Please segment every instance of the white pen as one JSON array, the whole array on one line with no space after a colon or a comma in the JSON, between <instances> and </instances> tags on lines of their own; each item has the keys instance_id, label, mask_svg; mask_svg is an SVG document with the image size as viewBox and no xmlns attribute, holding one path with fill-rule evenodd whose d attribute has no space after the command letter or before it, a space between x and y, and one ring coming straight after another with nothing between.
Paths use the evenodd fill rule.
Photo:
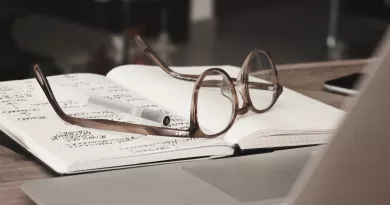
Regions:
<instances>
[{"instance_id":1,"label":"white pen","mask_svg":"<svg viewBox=\"0 0 390 205\"><path fill-rule=\"evenodd\" d=\"M92 95L92 96L89 97L88 102L90 104L98 107L125 113L134 116L138 117L155 122L159 123L164 126L165 126L169 125L170 121L170 117L164 113L149 109L124 103L117 101L105 99L105 98Z\"/></svg>"}]
</instances>

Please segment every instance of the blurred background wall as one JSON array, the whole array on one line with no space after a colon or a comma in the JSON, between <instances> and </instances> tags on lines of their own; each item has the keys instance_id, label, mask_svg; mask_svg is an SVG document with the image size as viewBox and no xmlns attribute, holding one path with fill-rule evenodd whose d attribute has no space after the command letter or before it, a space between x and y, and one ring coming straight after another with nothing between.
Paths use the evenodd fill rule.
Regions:
<instances>
[{"instance_id":1,"label":"blurred background wall","mask_svg":"<svg viewBox=\"0 0 390 205\"><path fill-rule=\"evenodd\" d=\"M315 1L305 0L276 0L272 1L258 0L84 0L77 1L60 0L1 0L0 5L0 81L32 77L31 69L32 63L38 63L50 75L74 72L90 72L104 74L117 65L132 63L143 64L152 63L132 44L131 35L138 34L144 36L169 65L213 65L228 64L240 66L246 56L252 49L261 48L270 52L276 64L295 63L369 57L388 25L390 17L390 0L319 0Z\"/></svg>"}]
</instances>

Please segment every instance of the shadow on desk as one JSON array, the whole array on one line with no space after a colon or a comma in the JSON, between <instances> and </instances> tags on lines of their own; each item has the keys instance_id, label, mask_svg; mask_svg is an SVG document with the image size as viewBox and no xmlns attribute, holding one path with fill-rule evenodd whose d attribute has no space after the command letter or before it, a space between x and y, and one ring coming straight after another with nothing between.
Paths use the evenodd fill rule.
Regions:
<instances>
[{"instance_id":1,"label":"shadow on desk","mask_svg":"<svg viewBox=\"0 0 390 205\"><path fill-rule=\"evenodd\" d=\"M17 143L12 139L4 133L0 131L0 146L2 146L24 157L29 160L33 159L33 155L29 153L26 149Z\"/></svg>"}]
</instances>

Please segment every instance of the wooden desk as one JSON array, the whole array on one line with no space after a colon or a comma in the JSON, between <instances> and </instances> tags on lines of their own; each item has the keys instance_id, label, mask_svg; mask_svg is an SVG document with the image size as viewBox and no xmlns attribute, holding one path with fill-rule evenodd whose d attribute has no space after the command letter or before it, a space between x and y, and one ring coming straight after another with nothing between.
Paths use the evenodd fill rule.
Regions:
<instances>
[{"instance_id":1,"label":"wooden desk","mask_svg":"<svg viewBox=\"0 0 390 205\"><path fill-rule=\"evenodd\" d=\"M363 60L356 61L345 61L330 63L298 64L292 65L282 65L278 66L281 83L286 87L293 89L305 95L313 98L335 107L340 107L345 97L323 91L322 87L325 80L359 71L361 70L367 61ZM0 145L0 205L23 204L34 204L24 194L19 187L25 180L29 180L42 178L53 177L54 175L30 157L22 156Z\"/></svg>"}]
</instances>

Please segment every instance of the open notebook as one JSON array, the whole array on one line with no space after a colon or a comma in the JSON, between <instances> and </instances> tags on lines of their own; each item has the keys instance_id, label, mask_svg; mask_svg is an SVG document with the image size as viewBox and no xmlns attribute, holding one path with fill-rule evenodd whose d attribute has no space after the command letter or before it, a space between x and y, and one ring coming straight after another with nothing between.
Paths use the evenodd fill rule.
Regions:
<instances>
[{"instance_id":1,"label":"open notebook","mask_svg":"<svg viewBox=\"0 0 390 205\"><path fill-rule=\"evenodd\" d=\"M209 139L174 138L170 137L142 135L107 131L85 128L68 124L60 119L51 107L35 79L0 82L0 129L21 145L56 172L60 174L67 174L117 168L148 163L159 163L170 160L179 160L225 156L234 154L235 149L247 149L294 146L325 143L343 115L342 111L297 93L286 88L278 101L272 109L262 114L249 113L243 116L238 117L230 130L225 134L217 138ZM99 118L153 125L153 123L130 115L97 108L87 104L88 97L93 94L109 99L146 107L157 110L164 110L168 112L171 118L171 126L177 128L188 126L190 112L191 98L194 83L180 80L173 78L157 67L140 65L127 65L115 68L105 76L83 73L54 76L48 77L57 100L66 113L73 116L88 118ZM199 74L209 67L173 67L173 69L181 73ZM214 112L210 112L206 129L213 130L213 125L218 122L218 116L213 116ZM219 66L232 76L236 77L239 69L231 66ZM211 99L207 103L218 105L218 101Z\"/></svg>"}]
</instances>

